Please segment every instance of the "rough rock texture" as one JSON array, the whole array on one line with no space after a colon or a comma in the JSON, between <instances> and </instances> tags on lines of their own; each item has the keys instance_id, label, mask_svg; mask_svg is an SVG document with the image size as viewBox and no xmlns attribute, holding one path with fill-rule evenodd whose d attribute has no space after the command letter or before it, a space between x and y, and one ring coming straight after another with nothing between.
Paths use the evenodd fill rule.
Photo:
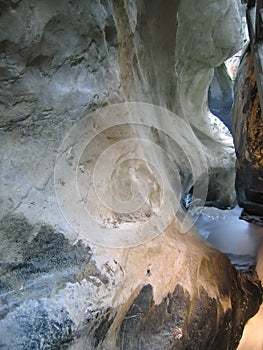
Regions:
<instances>
[{"instance_id":1,"label":"rough rock texture","mask_svg":"<svg viewBox=\"0 0 263 350\"><path fill-rule=\"evenodd\" d=\"M243 57L236 82L235 93L236 97L232 115L232 120L234 135L234 141L237 155L236 168L236 184L237 198L240 206L244 208L242 218L263 226L263 134L263 122L257 87L256 78L254 70L253 55L249 50Z\"/></svg>"},{"instance_id":2,"label":"rough rock texture","mask_svg":"<svg viewBox=\"0 0 263 350\"><path fill-rule=\"evenodd\" d=\"M1 1L0 42L1 63L0 108L1 185L0 190L1 232L1 298L0 349L49 349L70 347L74 349L120 349L148 347L152 349L187 348L203 349L210 344L218 344L218 349L234 349L247 319L256 311L260 301L260 290L255 282L235 271L225 256L208 246L193 226L185 235L179 232L179 220L175 218L169 227L153 241L128 249L111 249L76 241L79 235L71 229L58 207L53 182L53 172L59 147L64 137L83 116L99 107L126 100L150 102L170 109L192 127L191 134L196 135L200 141L209 166L210 185L208 201L222 207L231 206L234 202L233 187L234 151L231 139L220 122L210 114L207 105L207 94L214 67L222 64L225 59L240 48L240 18L238 1L199 1L197 10L192 1L170 1L163 5L163 1L82 0L76 1ZM181 197L194 186L191 172L181 175L183 186L178 191ZM210 322L215 334L204 332L204 318ZM152 141L160 139L159 130L152 130ZM70 146L67 155L70 164L72 156ZM142 307L137 319L137 302ZM200 343L195 339L200 332Z\"/></svg>"},{"instance_id":3,"label":"rough rock texture","mask_svg":"<svg viewBox=\"0 0 263 350\"><path fill-rule=\"evenodd\" d=\"M0 45L1 51L1 147L1 172L2 176L1 193L1 215L13 211L23 213L35 223L42 220L54 226L69 230L57 208L53 185L53 173L58 147L69 129L85 114L99 106L123 99L120 89L120 83L117 42L117 34L111 2L83 1L78 3L45 1L26 1L15 3L6 2L2 12ZM16 22L16 31L10 24Z\"/></svg>"},{"instance_id":4,"label":"rough rock texture","mask_svg":"<svg viewBox=\"0 0 263 350\"><path fill-rule=\"evenodd\" d=\"M106 276L102 275L91 260L91 250L79 242L73 246L67 241L61 233L55 233L52 227L43 225L38 227L30 225L23 216L8 216L3 218L0 227L0 234L2 246L1 250L0 305L0 346L4 349L46 349L57 347L72 338L78 324L83 322L84 314L91 306L91 295L95 298L98 286L109 282ZM92 319L92 309L86 316ZM81 281L86 278L82 286ZM99 302L99 295L96 300ZM84 296L89 296L88 300ZM81 316L77 315L80 311Z\"/></svg>"}]
</instances>

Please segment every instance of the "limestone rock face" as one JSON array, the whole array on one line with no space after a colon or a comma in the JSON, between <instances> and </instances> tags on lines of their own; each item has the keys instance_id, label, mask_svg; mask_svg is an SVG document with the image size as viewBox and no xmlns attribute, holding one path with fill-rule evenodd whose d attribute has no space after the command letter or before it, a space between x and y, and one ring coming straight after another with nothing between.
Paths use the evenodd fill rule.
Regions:
<instances>
[{"instance_id":1,"label":"limestone rock face","mask_svg":"<svg viewBox=\"0 0 263 350\"><path fill-rule=\"evenodd\" d=\"M168 108L193 126L198 138L203 144L209 166L210 182L208 201L222 207L232 206L235 202L234 185L234 148L227 131L219 120L211 115L207 106L207 92L213 73L213 67L221 64L227 57L240 48L239 31L240 16L237 1L214 5L207 0L199 3L201 14L189 11L189 5L174 1L165 6L159 1L155 0L154 4L131 2L89 1L77 4L47 1L41 2L30 2L5 3L1 16L1 35L0 39L1 57L1 129L6 130L1 137L3 179L7 178L1 187L1 213L7 213L14 209L22 213L26 210L29 217L35 221L42 219L53 225L63 226L63 222L59 222L52 187L52 175L58 146L72 125L89 112L105 105L126 100L148 102ZM188 192L194 184L189 173L183 191ZM217 34L222 26L226 29L231 25L230 35ZM210 29L201 30L208 23L214 23ZM206 19L215 16L218 22ZM206 36L200 41L200 31ZM10 25L16 21L16 30ZM210 31L214 33L212 38L208 35ZM15 156L17 161L9 162ZM224 181L220 180L224 174Z\"/></svg>"},{"instance_id":2,"label":"limestone rock face","mask_svg":"<svg viewBox=\"0 0 263 350\"><path fill-rule=\"evenodd\" d=\"M232 114L232 119L234 135L234 139L237 156L236 168L236 188L239 205L244 208L242 216L246 220L262 225L263 201L262 203L263 193L263 159L262 150L263 128L263 122L258 93L252 53L248 52L243 57L240 68L235 87L236 101Z\"/></svg>"},{"instance_id":3,"label":"limestone rock face","mask_svg":"<svg viewBox=\"0 0 263 350\"><path fill-rule=\"evenodd\" d=\"M177 32L176 51L176 111L191 123L198 137L204 145L208 156L208 162L210 166L210 186L208 194L208 202L216 203L217 206L222 208L233 205L235 201L235 195L233 189L233 179L234 169L231 165L234 160L234 150L231 138L227 129L221 121L209 112L207 100L208 89L213 77L214 68L219 66L230 56L242 47L241 20L241 8L238 2L225 1L216 4L208 1L200 1L198 11L192 4L191 0L180 2L178 17L179 24ZM218 179L224 177L224 184ZM200 31L202 31L202 40L200 40ZM229 171L222 173L223 168ZM195 20L198 12L199 20ZM201 28L206 28L203 32Z\"/></svg>"},{"instance_id":4,"label":"limestone rock face","mask_svg":"<svg viewBox=\"0 0 263 350\"><path fill-rule=\"evenodd\" d=\"M158 215L154 196L164 193L161 179L173 189L177 203L194 187L196 179L202 184L208 170L209 185L207 201L220 207L232 206L234 202L234 149L230 136L220 121L208 112L207 94L214 68L240 48L239 37L240 20L239 1L200 1L197 10L192 1L171 1L164 5L163 1L86 0L72 1L20 1L1 1L0 42L0 116L1 177L0 196L1 223L0 228L1 245L0 348L5 349L49 349L56 348L89 349L155 349L212 348L233 349L240 338L245 321L258 309L261 291L256 281L237 272L226 257L207 244L192 224L183 234L180 229L181 219L174 215L165 229L153 239L131 247L106 247L89 241L79 242L79 232L73 229L66 213L60 210L54 187L65 188L67 198L78 198L79 204L89 201L88 193L83 198L81 189L87 187L85 176L98 170L95 165L101 154L105 156L100 175L110 176L118 197L123 203L133 195L132 188L138 186L142 198L147 188L154 197L144 200L151 210L143 209L144 221ZM152 163L156 162L163 177L152 179L155 167L132 154L133 149L119 154L124 166L108 174L112 159L104 151L114 146L120 152L124 135L135 137L136 128L127 131L115 125L98 134L89 148L84 146L75 154L79 140L73 127L89 113L109 105L129 100L150 103L166 108L177 114L189 137L183 137L179 126L177 132L181 139L170 140L163 131L168 124L157 116L137 133L175 157L164 160L149 147L141 147L142 154L148 154ZM91 201L108 238L121 223L113 215L113 209ZM63 155L67 166L54 181L54 167ZM89 130L80 130L83 134L98 130L100 123L93 119ZM127 225L139 225L137 218L125 214ZM191 147L191 153L182 148L186 138ZM67 201L67 207L75 213L75 202ZM73 172L72 187L66 182L69 172ZM176 172L169 172L168 163L177 165ZM66 148L59 148L67 134ZM194 177L196 163L200 172ZM139 229L141 235L149 233ZM108 216L101 218L105 210Z\"/></svg>"}]
</instances>

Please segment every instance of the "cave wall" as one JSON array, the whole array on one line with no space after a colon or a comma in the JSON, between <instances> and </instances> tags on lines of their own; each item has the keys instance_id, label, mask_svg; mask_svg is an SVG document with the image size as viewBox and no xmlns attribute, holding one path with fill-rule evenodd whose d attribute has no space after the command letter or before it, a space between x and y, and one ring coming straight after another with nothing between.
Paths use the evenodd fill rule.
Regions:
<instances>
[{"instance_id":1,"label":"cave wall","mask_svg":"<svg viewBox=\"0 0 263 350\"><path fill-rule=\"evenodd\" d=\"M210 185L208 201L222 207L229 207L235 203L234 182L234 151L232 141L224 127L209 111L207 105L207 90L213 74L213 67L222 63L227 57L240 48L239 33L239 14L236 1L231 5L227 2L215 9L204 1L198 6L207 17L199 16L202 22L191 25L195 15L194 11L188 12L191 6L184 3L177 12L179 4L176 0L164 6L160 3L123 2L97 1L69 3L62 7L62 2L45 1L41 3L24 1L14 3L2 2L1 25L1 125L2 172L4 180L1 187L1 214L12 211L25 212L31 221L42 220L68 230L63 219L59 220L53 188L53 170L58 148L63 138L73 125L85 115L99 107L126 100L148 102L168 108L193 125L196 134L203 144L209 165ZM225 21L233 23L230 37L216 35ZM200 41L199 33L207 23L210 15L217 16L206 33L207 37ZM193 185L193 181L187 180L183 189L186 193ZM177 17L181 21L177 32ZM221 181L222 174L225 174L225 180ZM209 37L210 30L215 37ZM16 30L11 26L16 22Z\"/></svg>"},{"instance_id":2,"label":"cave wall","mask_svg":"<svg viewBox=\"0 0 263 350\"><path fill-rule=\"evenodd\" d=\"M161 349L195 347L200 350L210 345L232 350L237 345L245 322L257 309L261 298L260 289L255 279L237 272L230 264L227 258L207 244L193 226L183 235L179 229L179 221L176 217L163 233L149 242L127 249L106 248L86 241L76 243L79 237L61 213L54 188L54 169L62 140L83 117L101 107L128 100L151 103L165 107L178 115L188 127L189 134L202 150L196 162L205 159L208 164L210 184L208 201L221 207L234 205L234 148L227 130L209 111L207 104L207 91L213 75L213 69L240 48L240 15L238 1L225 0L218 3L208 0L199 1L198 7L191 1L99 1L2 1L0 26L1 80L0 88L1 168L0 202L1 222L1 294L0 345L2 349L66 348L96 349L137 348ZM176 193L180 197L194 185L190 166L177 164L183 185ZM180 157L181 153L160 135L165 123L149 133L151 142L157 140ZM68 146L65 153L70 168L77 157ZM212 333L205 332L204 318L211 320ZM113 144L115 135L108 134Z\"/></svg>"}]
</instances>

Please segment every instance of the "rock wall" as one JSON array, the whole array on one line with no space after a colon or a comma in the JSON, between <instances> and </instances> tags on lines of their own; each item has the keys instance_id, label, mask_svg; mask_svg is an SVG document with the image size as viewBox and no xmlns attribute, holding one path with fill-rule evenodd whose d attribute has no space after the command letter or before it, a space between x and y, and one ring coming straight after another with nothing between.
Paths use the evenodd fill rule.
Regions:
<instances>
[{"instance_id":1,"label":"rock wall","mask_svg":"<svg viewBox=\"0 0 263 350\"><path fill-rule=\"evenodd\" d=\"M199 32L208 22L204 16L202 24L197 22L198 30L189 31L192 22L197 14L187 12L191 6L181 6L179 16L179 31L176 31L178 2L163 6L161 2L138 4L131 2L100 2L95 1L62 6L61 2L46 1L41 3L31 2L4 3L1 19L1 119L0 127L3 132L1 138L3 183L1 187L1 214L11 211L26 212L32 221L44 220L52 225L65 226L58 218L53 191L53 171L57 150L64 136L80 118L99 107L127 100L148 102L168 108L193 125L198 137L204 144L204 152L207 156L211 181L208 200L222 207L232 206L235 202L234 185L234 151L231 139L221 123L209 113L207 105L207 91L213 72L213 67L220 64L239 47L239 14L236 3L230 6L230 2L219 6L216 13L222 13L214 25L206 31L207 37L200 41ZM229 37L209 37L208 32L218 33L223 20L233 22ZM208 18L215 10L204 1L200 5ZM184 186L185 193L193 186L193 182L189 180ZM228 174L224 182L220 180L222 173ZM16 21L16 31L11 25ZM212 54L218 45L217 54ZM191 46L192 40L196 46ZM15 157L15 163L10 160Z\"/></svg>"},{"instance_id":2,"label":"rock wall","mask_svg":"<svg viewBox=\"0 0 263 350\"><path fill-rule=\"evenodd\" d=\"M204 144L210 170L210 186L207 199L209 204L224 208L235 205L235 195L232 191L234 171L232 167L234 157L232 140L227 129L219 119L212 115L208 107L208 89L213 77L214 67L220 66L227 58L235 53L238 47L242 48L242 41L241 8L239 2L226 1L216 5L216 12L213 3L201 0L197 11L190 1L183 1L178 12L179 23L176 46L176 80L177 84L176 93L176 111L191 123L199 139ZM219 179L224 177L224 183ZM197 12L199 16L196 22L197 16ZM202 31L202 41L200 35Z\"/></svg>"},{"instance_id":3,"label":"rock wall","mask_svg":"<svg viewBox=\"0 0 263 350\"><path fill-rule=\"evenodd\" d=\"M236 188L239 205L244 209L242 213L242 218L260 225L262 225L263 201L262 203L263 189L262 175L263 167L262 146L263 126L262 116L254 68L253 58L253 54L248 50L243 57L236 82L235 90L236 100L232 114L232 121L234 133L234 139L237 156L236 169Z\"/></svg>"},{"instance_id":4,"label":"rock wall","mask_svg":"<svg viewBox=\"0 0 263 350\"><path fill-rule=\"evenodd\" d=\"M139 129L139 135L145 132L151 142L162 146L175 157L179 179L174 185L177 202L194 186L197 177L202 184L207 168L209 177L208 201L221 207L231 206L234 202L234 150L231 138L223 126L208 110L207 94L214 67L222 64L225 59L240 48L240 17L238 1L225 0L218 3L208 0L199 1L197 8L192 1L132 1L117 0L75 1L1 1L0 25L1 79L0 91L1 165L0 207L1 215L1 297L0 346L4 349L43 349L60 348L85 349L148 348L155 349L212 348L233 349L239 341L245 321L257 310L262 293L255 279L240 274L231 266L227 258L205 243L193 225L183 235L180 230L180 218L173 217L166 229L154 239L134 247L120 249L115 246L106 248L88 241L78 242L79 235L66 220L59 208L54 187L66 188L66 195L74 196L78 191L60 178L53 179L57 156L65 156L67 167L62 175L66 177L73 171L85 186L85 176L99 155L97 151L102 146L109 147L122 140L126 130L114 128L101 133L88 150L74 155L79 140L73 126L85 124L84 116L102 107L126 100L153 103L177 113L179 119L171 118L173 123L179 122L188 133L191 152L183 150L185 135L178 126L180 140L171 140L163 135L169 120L159 122L158 115L152 120L155 124ZM121 200L127 199L130 177L140 183L141 192L148 182L137 181L136 175L140 173L152 186L154 194L159 193L159 182L151 179L154 167L134 161L130 166L132 173L127 175L124 167L113 173L113 183ZM148 149L140 148L156 160L160 171L169 169L164 160ZM120 223L115 217L109 230L108 221L104 222L105 235L109 236ZM66 135L74 136L74 143L63 149L59 148ZM87 169L79 161L87 156L94 156ZM107 175L111 157L103 162L103 174ZM89 119L94 122L88 132L99 127L96 119ZM153 216L153 211L144 210L144 219ZM75 202L67 201L67 207L76 209ZM99 214L106 206L94 206ZM208 319L213 331L206 331ZM194 165L199 164L196 178ZM125 134L134 136L133 129ZM122 157L123 148L117 148ZM114 210L107 208L107 215ZM168 182L172 186L171 175Z\"/></svg>"}]
</instances>

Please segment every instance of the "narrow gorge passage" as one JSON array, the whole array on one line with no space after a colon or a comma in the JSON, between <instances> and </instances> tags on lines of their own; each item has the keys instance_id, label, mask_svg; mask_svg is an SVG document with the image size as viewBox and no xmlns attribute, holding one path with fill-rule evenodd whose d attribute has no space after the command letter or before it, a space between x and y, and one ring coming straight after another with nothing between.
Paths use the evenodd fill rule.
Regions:
<instances>
[{"instance_id":1,"label":"narrow gorge passage","mask_svg":"<svg viewBox=\"0 0 263 350\"><path fill-rule=\"evenodd\" d=\"M245 271L256 269L259 279L263 282L263 238L262 215L263 215L261 194L263 190L263 185L261 176L262 172L262 143L263 128L261 107L262 81L258 73L262 66L262 56L259 52L262 43L256 43L260 34L259 23L255 22L256 6L259 12L263 3L250 1L246 11L246 17L248 22L250 38L250 43L242 57L235 86L235 96L234 106L231 112L233 125L225 117L230 115L230 110L225 109L231 100L233 85L229 84L231 80L227 79L225 67L217 72L217 78L211 86L210 93L212 100L210 107L219 107L215 111L222 119L234 135L237 158L237 171L236 186L238 201L244 209L237 207L225 212L215 208L207 208L202 214L197 223L198 228L204 237L212 244L227 255L236 268ZM237 350L263 350L263 308L262 304L258 312L246 325ZM213 99L213 89L218 91L219 86L219 96L223 96L227 99L221 104L220 99ZM249 164L244 172L241 158L245 157ZM251 130L249 136L244 136L244 130ZM255 149L261 147L261 153L255 153ZM250 146L253 142L255 146L254 151ZM250 191L254 194L249 195Z\"/></svg>"},{"instance_id":2,"label":"narrow gorge passage","mask_svg":"<svg viewBox=\"0 0 263 350\"><path fill-rule=\"evenodd\" d=\"M1 172L0 195L0 348L4 350L187 350L233 350L237 348L247 321L256 314L262 301L262 288L253 270L261 234L260 219L262 189L261 174L260 112L253 65L254 48L243 57L236 82L231 134L222 121L212 114L208 98L224 98L225 94L217 94L213 81L225 61L238 53L244 46L243 30L245 2L240 0L77 0L0 0L0 158ZM231 98L226 98L223 110L229 112ZM255 3L250 0L251 14L255 13ZM189 198L190 202L188 214L183 207ZM246 221L238 220L241 210ZM191 210L194 220L188 215Z\"/></svg>"}]
</instances>

